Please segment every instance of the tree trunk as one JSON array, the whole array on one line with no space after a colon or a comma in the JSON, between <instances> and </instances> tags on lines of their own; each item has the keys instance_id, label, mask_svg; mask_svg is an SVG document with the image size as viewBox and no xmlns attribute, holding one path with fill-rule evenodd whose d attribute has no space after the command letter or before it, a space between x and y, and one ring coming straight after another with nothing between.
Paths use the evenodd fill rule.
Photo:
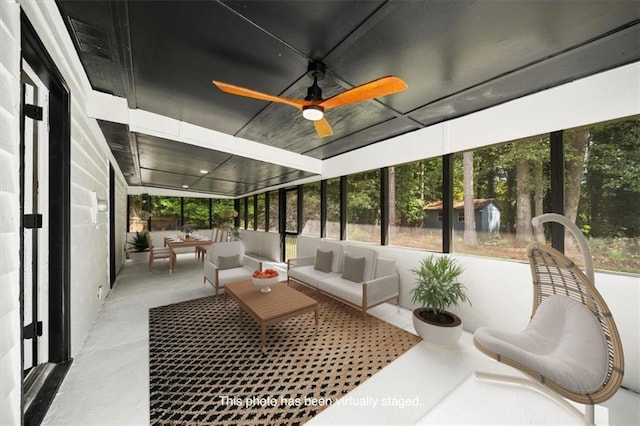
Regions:
<instances>
[{"instance_id":1,"label":"tree trunk","mask_svg":"<svg viewBox=\"0 0 640 426\"><path fill-rule=\"evenodd\" d=\"M477 239L474 202L475 196L474 192L473 171L473 151L465 151L463 154L463 176L464 210L464 244L468 246L477 246L478 244Z\"/></svg>"},{"instance_id":2,"label":"tree trunk","mask_svg":"<svg viewBox=\"0 0 640 426\"><path fill-rule=\"evenodd\" d=\"M577 214L581 195L581 190L582 180L585 168L587 147L590 139L590 132L585 129L568 134L568 151L565 156L565 198L564 215L570 220L575 223L577 218ZM572 235L569 231L565 230L565 244L574 244Z\"/></svg>"},{"instance_id":3,"label":"tree trunk","mask_svg":"<svg viewBox=\"0 0 640 426\"><path fill-rule=\"evenodd\" d=\"M519 158L516 164L516 241L528 241L532 237L531 210L530 189L529 191L530 173L529 162L523 158Z\"/></svg>"},{"instance_id":4,"label":"tree trunk","mask_svg":"<svg viewBox=\"0 0 640 426\"><path fill-rule=\"evenodd\" d=\"M394 236L395 237L397 229L396 226L396 200L395 194L396 190L395 177L395 167L388 167L388 180L389 208L388 210L389 236L392 241Z\"/></svg>"},{"instance_id":5,"label":"tree trunk","mask_svg":"<svg viewBox=\"0 0 640 426\"><path fill-rule=\"evenodd\" d=\"M534 215L538 216L544 213L544 183L543 164L537 160L533 166L534 196ZM539 225L535 230L535 235L536 241L544 243L545 242L544 227Z\"/></svg>"}]
</instances>

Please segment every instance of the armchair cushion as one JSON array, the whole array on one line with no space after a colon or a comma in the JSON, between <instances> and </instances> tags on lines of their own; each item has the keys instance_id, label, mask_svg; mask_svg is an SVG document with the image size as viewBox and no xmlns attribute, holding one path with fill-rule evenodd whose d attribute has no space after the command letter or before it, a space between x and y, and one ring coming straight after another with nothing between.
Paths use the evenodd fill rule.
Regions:
<instances>
[{"instance_id":1,"label":"armchair cushion","mask_svg":"<svg viewBox=\"0 0 640 426\"><path fill-rule=\"evenodd\" d=\"M551 295L539 305L533 318L525 330L519 333L510 333L483 327L476 330L475 339L482 345L494 352L528 367L572 392L583 394L593 393L602 386L607 374L607 349L606 338L591 311L582 304L566 296Z\"/></svg>"},{"instance_id":2,"label":"armchair cushion","mask_svg":"<svg viewBox=\"0 0 640 426\"><path fill-rule=\"evenodd\" d=\"M239 255L234 255L230 256L217 256L216 262L218 269L223 270L241 267L240 259Z\"/></svg>"},{"instance_id":3,"label":"armchair cushion","mask_svg":"<svg viewBox=\"0 0 640 426\"><path fill-rule=\"evenodd\" d=\"M365 257L352 257L348 255L345 255L342 278L353 282L360 283L363 281L363 276L365 265Z\"/></svg>"},{"instance_id":4,"label":"armchair cushion","mask_svg":"<svg viewBox=\"0 0 640 426\"><path fill-rule=\"evenodd\" d=\"M314 267L316 270L327 273L331 272L331 269L333 257L333 251L327 250L329 251L324 251L319 248L316 251Z\"/></svg>"}]
</instances>

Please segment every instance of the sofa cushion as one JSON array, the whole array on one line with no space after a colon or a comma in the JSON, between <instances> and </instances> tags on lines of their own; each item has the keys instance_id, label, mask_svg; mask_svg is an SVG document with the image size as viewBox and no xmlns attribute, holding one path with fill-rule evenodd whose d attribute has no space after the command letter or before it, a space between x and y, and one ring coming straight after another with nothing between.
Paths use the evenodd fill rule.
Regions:
<instances>
[{"instance_id":1,"label":"sofa cushion","mask_svg":"<svg viewBox=\"0 0 640 426\"><path fill-rule=\"evenodd\" d=\"M288 277L304 283L308 285L313 287L317 287L319 281L331 278L337 276L337 274L331 272L327 273L314 269L314 265L305 265L288 270Z\"/></svg>"},{"instance_id":2,"label":"sofa cushion","mask_svg":"<svg viewBox=\"0 0 640 426\"><path fill-rule=\"evenodd\" d=\"M361 257L365 258L365 263L363 275L361 280L366 282L374 278L377 258L377 251L371 248L351 245L347 245L345 255L352 257Z\"/></svg>"},{"instance_id":3,"label":"sofa cushion","mask_svg":"<svg viewBox=\"0 0 640 426\"><path fill-rule=\"evenodd\" d=\"M234 255L230 256L218 256L216 260L216 264L220 270L224 270L229 269L241 267L240 259L239 255Z\"/></svg>"},{"instance_id":4,"label":"sofa cushion","mask_svg":"<svg viewBox=\"0 0 640 426\"><path fill-rule=\"evenodd\" d=\"M325 251L318 248L316 251L314 269L327 273L331 271L332 262L333 258L333 251Z\"/></svg>"},{"instance_id":5,"label":"sofa cushion","mask_svg":"<svg viewBox=\"0 0 640 426\"><path fill-rule=\"evenodd\" d=\"M347 255L345 255L344 263L343 267L342 278L354 282L359 283L363 281L363 275L366 261L364 257L354 257Z\"/></svg>"},{"instance_id":6,"label":"sofa cushion","mask_svg":"<svg viewBox=\"0 0 640 426\"><path fill-rule=\"evenodd\" d=\"M332 278L326 279L318 282L318 289L323 292L329 294L358 306L362 306L362 283L357 283L337 276Z\"/></svg>"},{"instance_id":7,"label":"sofa cushion","mask_svg":"<svg viewBox=\"0 0 640 426\"><path fill-rule=\"evenodd\" d=\"M331 271L335 273L342 273L342 262L343 258L344 248L340 243L326 240L321 240L318 246L321 249L325 251L329 250L333 252L333 256L332 260Z\"/></svg>"}]
</instances>

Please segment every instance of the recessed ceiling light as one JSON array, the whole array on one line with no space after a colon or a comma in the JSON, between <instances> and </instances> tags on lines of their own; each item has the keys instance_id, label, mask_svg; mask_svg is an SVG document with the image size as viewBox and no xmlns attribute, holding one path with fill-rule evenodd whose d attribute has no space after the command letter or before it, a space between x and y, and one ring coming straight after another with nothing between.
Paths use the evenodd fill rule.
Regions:
<instances>
[{"instance_id":1,"label":"recessed ceiling light","mask_svg":"<svg viewBox=\"0 0 640 426\"><path fill-rule=\"evenodd\" d=\"M200 170L200 173L202 174L206 174L209 172L206 170Z\"/></svg>"},{"instance_id":2,"label":"recessed ceiling light","mask_svg":"<svg viewBox=\"0 0 640 426\"><path fill-rule=\"evenodd\" d=\"M187 188L189 188L189 186L187 185L182 185L182 187L186 189Z\"/></svg>"}]
</instances>

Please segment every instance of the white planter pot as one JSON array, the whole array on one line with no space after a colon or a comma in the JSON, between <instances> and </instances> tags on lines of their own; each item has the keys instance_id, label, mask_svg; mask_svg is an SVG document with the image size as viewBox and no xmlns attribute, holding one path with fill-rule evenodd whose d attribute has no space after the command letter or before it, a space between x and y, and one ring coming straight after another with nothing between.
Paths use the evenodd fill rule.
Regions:
<instances>
[{"instance_id":1,"label":"white planter pot","mask_svg":"<svg viewBox=\"0 0 640 426\"><path fill-rule=\"evenodd\" d=\"M456 324L450 326L436 325L427 322L420 317L419 313L422 309L414 309L412 317L414 327L418 335L424 340L431 343L442 345L452 345L458 342L462 333L462 322L461 320ZM448 314L453 316L459 320L459 318L453 314L448 312Z\"/></svg>"},{"instance_id":2,"label":"white planter pot","mask_svg":"<svg viewBox=\"0 0 640 426\"><path fill-rule=\"evenodd\" d=\"M129 254L129 258L132 262L137 263L147 263L149 259L148 260L149 255L149 251L138 252L132 251L127 254Z\"/></svg>"}]
</instances>

